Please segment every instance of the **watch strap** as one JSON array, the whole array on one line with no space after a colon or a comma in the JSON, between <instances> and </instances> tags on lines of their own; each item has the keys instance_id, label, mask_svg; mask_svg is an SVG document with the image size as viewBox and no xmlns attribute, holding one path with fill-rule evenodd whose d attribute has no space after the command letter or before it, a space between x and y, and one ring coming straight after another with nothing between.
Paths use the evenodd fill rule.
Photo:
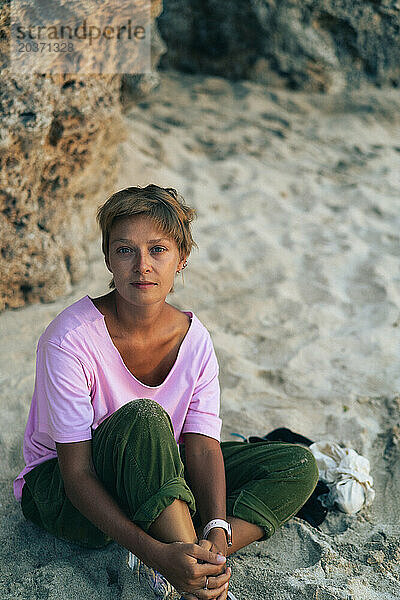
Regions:
<instances>
[{"instance_id":1,"label":"watch strap","mask_svg":"<svg viewBox=\"0 0 400 600\"><path fill-rule=\"evenodd\" d=\"M213 519L204 527L203 534L203 538L206 539L211 529L216 528L222 528L225 530L227 539L227 545L230 546L232 545L232 541L231 526L228 522L222 519Z\"/></svg>"}]
</instances>

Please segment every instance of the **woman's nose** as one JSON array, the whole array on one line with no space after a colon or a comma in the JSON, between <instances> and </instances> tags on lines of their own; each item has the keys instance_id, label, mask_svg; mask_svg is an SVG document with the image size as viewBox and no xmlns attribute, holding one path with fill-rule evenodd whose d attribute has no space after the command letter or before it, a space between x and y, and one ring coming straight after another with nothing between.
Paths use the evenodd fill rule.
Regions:
<instances>
[{"instance_id":1,"label":"woman's nose","mask_svg":"<svg viewBox=\"0 0 400 600\"><path fill-rule=\"evenodd\" d=\"M136 254L136 260L135 269L140 272L142 273L149 272L151 269L151 264L150 257L147 253L138 251Z\"/></svg>"}]
</instances>

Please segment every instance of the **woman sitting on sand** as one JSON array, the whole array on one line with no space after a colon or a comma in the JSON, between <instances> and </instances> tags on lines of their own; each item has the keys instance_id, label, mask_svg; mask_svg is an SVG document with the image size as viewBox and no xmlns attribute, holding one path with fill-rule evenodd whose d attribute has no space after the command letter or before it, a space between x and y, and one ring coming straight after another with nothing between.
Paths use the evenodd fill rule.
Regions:
<instances>
[{"instance_id":1,"label":"woman sitting on sand","mask_svg":"<svg viewBox=\"0 0 400 600\"><path fill-rule=\"evenodd\" d=\"M143 188L131 187L115 193L98 210L97 217L102 233L102 247L107 268L113 275L109 294L93 299L86 295L62 311L48 326L38 341L35 386L24 439L25 468L14 482L15 497L21 501L24 516L57 537L91 548L102 548L114 540L130 551L129 560L148 581L157 597L226 600L231 572L224 558L256 540L266 540L304 505L317 483L318 471L311 451L301 446L278 442L220 442L218 364L209 332L192 311L181 311L166 302L176 275L186 267L193 242L190 225L196 211L188 207L174 189L149 185Z\"/></svg>"}]
</instances>

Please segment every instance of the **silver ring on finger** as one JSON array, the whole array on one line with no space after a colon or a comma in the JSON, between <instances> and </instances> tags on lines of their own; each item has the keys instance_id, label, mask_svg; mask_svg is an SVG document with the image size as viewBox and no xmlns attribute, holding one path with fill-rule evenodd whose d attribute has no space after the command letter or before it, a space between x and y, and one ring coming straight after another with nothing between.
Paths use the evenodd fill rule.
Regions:
<instances>
[{"instance_id":1,"label":"silver ring on finger","mask_svg":"<svg viewBox=\"0 0 400 600\"><path fill-rule=\"evenodd\" d=\"M208 577L206 577L206 580L205 585L203 589L207 590L208 588Z\"/></svg>"}]
</instances>

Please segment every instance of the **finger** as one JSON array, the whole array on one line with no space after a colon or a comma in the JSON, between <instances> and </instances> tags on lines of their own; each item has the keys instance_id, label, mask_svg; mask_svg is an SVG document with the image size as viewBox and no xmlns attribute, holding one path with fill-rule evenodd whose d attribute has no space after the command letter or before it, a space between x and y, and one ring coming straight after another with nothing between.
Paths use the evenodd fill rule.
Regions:
<instances>
[{"instance_id":1,"label":"finger","mask_svg":"<svg viewBox=\"0 0 400 600\"><path fill-rule=\"evenodd\" d=\"M208 582L208 588L210 589L214 589L220 587L226 583L228 583L230 579L231 573L232 572L228 571L216 577L209 577Z\"/></svg>"},{"instance_id":2,"label":"finger","mask_svg":"<svg viewBox=\"0 0 400 600\"><path fill-rule=\"evenodd\" d=\"M217 600L227 600L228 596L227 595L227 590L223 590L225 591L217 598L215 599Z\"/></svg>"},{"instance_id":3,"label":"finger","mask_svg":"<svg viewBox=\"0 0 400 600\"><path fill-rule=\"evenodd\" d=\"M205 577L218 576L225 573L225 564L219 565L215 565L208 563L202 564L197 564L193 566L193 579L195 580L199 579L201 581L205 581Z\"/></svg>"},{"instance_id":4,"label":"finger","mask_svg":"<svg viewBox=\"0 0 400 600\"><path fill-rule=\"evenodd\" d=\"M230 596L229 595L229 582L228 585L221 596L216 600L229 600ZM237 600L236 598L233 600Z\"/></svg>"},{"instance_id":5,"label":"finger","mask_svg":"<svg viewBox=\"0 0 400 600\"><path fill-rule=\"evenodd\" d=\"M192 591L197 597L198 599L205 600L213 600L220 597L226 598L227 590L226 584L217 588L212 589L206 588L208 589L203 589L203 588Z\"/></svg>"},{"instance_id":6,"label":"finger","mask_svg":"<svg viewBox=\"0 0 400 600\"><path fill-rule=\"evenodd\" d=\"M228 586L229 584L225 583L227 584L225 584L219 588L215 589L217 590L212 590L213 593L212 598L219 598L222 600L226 600L227 596ZM217 597L216 595L217 593Z\"/></svg>"},{"instance_id":7,"label":"finger","mask_svg":"<svg viewBox=\"0 0 400 600\"><path fill-rule=\"evenodd\" d=\"M206 549L207 550L211 550L214 545L210 540L201 538L198 542L197 545Z\"/></svg>"},{"instance_id":8,"label":"finger","mask_svg":"<svg viewBox=\"0 0 400 600\"><path fill-rule=\"evenodd\" d=\"M227 567L226 571L220 575L213 577L213 576L208 578L208 589L212 589L220 587L229 581L232 572L230 567Z\"/></svg>"},{"instance_id":9,"label":"finger","mask_svg":"<svg viewBox=\"0 0 400 600\"><path fill-rule=\"evenodd\" d=\"M217 586L213 588L210 587L210 580L208 589L210 590L211 594L210 598L214 599L218 600L216 599L226 600L227 595L229 586L229 581L224 582L222 585Z\"/></svg>"},{"instance_id":10,"label":"finger","mask_svg":"<svg viewBox=\"0 0 400 600\"><path fill-rule=\"evenodd\" d=\"M198 545L203 548L204 548L209 551L216 553L218 553L217 550L217 549L211 541L205 539L201 539L198 541ZM201 559L197 559L200 564L203 564L205 561Z\"/></svg>"},{"instance_id":11,"label":"finger","mask_svg":"<svg viewBox=\"0 0 400 600\"><path fill-rule=\"evenodd\" d=\"M226 557L220 554L213 552L209 551L197 544L193 544L191 549L187 549L187 554L193 557L207 562L216 565L223 565L226 561Z\"/></svg>"},{"instance_id":12,"label":"finger","mask_svg":"<svg viewBox=\"0 0 400 600\"><path fill-rule=\"evenodd\" d=\"M203 548L215 554L223 554L218 549L215 544L211 541L209 540L201 539L198 541L198 545Z\"/></svg>"}]
</instances>

